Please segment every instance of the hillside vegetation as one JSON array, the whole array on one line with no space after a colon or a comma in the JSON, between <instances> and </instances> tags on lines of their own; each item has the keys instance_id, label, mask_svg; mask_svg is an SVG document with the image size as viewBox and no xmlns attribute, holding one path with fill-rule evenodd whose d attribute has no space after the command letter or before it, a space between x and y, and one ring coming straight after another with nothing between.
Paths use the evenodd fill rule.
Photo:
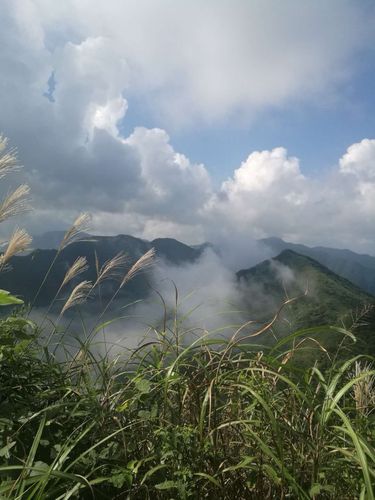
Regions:
<instances>
[{"instance_id":1,"label":"hillside vegetation","mask_svg":"<svg viewBox=\"0 0 375 500\"><path fill-rule=\"evenodd\" d=\"M101 356L87 343L75 354L63 361L55 359L39 345L36 325L14 315L1 322L1 381L0 429L3 446L0 451L0 492L3 498L54 499L77 498L129 498L133 499L202 498L313 498L372 499L375 470L374 370L369 365L373 358L355 357L343 363L338 355L324 371L315 365L303 367L293 361L295 352L302 348L301 338L319 333L313 329L298 332L270 348L258 348L233 338L226 342L199 335L197 340L187 347L183 347L183 330L177 319L170 327L157 331L157 337L129 355L122 353L116 357ZM345 344L353 341L348 332L341 331ZM285 348L285 342L293 342L295 348Z\"/></svg>"},{"instance_id":2,"label":"hillside vegetation","mask_svg":"<svg viewBox=\"0 0 375 500\"><path fill-rule=\"evenodd\" d=\"M375 303L374 296L364 291L346 279L339 276L312 258L301 255L291 250L284 250L276 258L265 261L249 269L240 271L236 274L240 282L246 285L246 308L252 312L253 317L265 320L288 298L290 299L280 312L273 326L273 332L278 337L291 333L296 329L325 325L336 325L353 328L355 324L357 339L357 352L375 355L375 337L374 332L375 320L373 307ZM335 351L340 341L339 337L331 332L321 332L318 337L319 341L329 350Z\"/></svg>"},{"instance_id":3,"label":"hillside vegetation","mask_svg":"<svg viewBox=\"0 0 375 500\"><path fill-rule=\"evenodd\" d=\"M286 242L279 238L272 237L261 240L259 241L271 250L275 257L284 250L289 249L318 261L335 273L347 279L362 289L372 294L375 294L375 257L364 254L359 254L349 250L343 249L329 248L320 246L316 247L309 247L305 245Z\"/></svg>"}]
</instances>

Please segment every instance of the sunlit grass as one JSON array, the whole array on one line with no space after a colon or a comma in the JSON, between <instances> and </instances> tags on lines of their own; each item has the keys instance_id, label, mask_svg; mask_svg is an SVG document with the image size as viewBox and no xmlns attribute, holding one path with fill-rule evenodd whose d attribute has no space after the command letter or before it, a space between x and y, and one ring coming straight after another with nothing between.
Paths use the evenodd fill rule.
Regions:
<instances>
[{"instance_id":1,"label":"sunlit grass","mask_svg":"<svg viewBox=\"0 0 375 500\"><path fill-rule=\"evenodd\" d=\"M32 325L16 318L4 321L1 331L7 332L8 346L2 348L1 382L2 388L1 431L4 445L0 452L1 495L6 498L137 498L352 498L373 498L375 455L373 444L375 439L373 377L375 372L370 364L373 360L357 356L322 369L318 366L302 366L294 360L295 348L291 349L285 340L269 348L202 335L188 346L184 346L182 325L178 324L178 330L155 330L156 337L129 354L120 352L116 357L98 354L98 350L83 342L78 353L62 362L50 358L42 362L43 353ZM298 332L288 340L302 337L307 332ZM309 329L309 336L314 336L314 329Z\"/></svg>"}]
</instances>

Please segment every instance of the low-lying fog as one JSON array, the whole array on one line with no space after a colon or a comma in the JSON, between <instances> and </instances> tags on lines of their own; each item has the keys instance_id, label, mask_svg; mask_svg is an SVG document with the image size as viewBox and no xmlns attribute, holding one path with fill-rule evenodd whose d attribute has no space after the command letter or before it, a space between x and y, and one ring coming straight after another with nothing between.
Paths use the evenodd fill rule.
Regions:
<instances>
[{"instance_id":1,"label":"low-lying fog","mask_svg":"<svg viewBox=\"0 0 375 500\"><path fill-rule=\"evenodd\" d=\"M85 339L90 336L97 349L117 351L121 347L131 349L145 342L156 338L155 330L163 330L165 319L167 323L167 329L173 330L176 317L179 331L185 343L189 343L197 337L208 334L214 337L230 336L244 323L259 318L252 318L246 308L250 297L258 310L263 306L268 310L276 309L279 304L273 304L269 297L264 295L263 291L238 282L236 272L245 263L244 252L238 252L236 257L236 249L222 246L220 256L208 247L199 259L193 263L176 266L159 259L155 261L152 270L148 272L150 276L150 296L146 299L129 305L118 299L109 312L102 316L105 305L94 299L77 309L69 311L61 319L41 308L32 310L31 318L42 325L46 339L53 333L53 344L77 342L73 338ZM271 255L265 247L259 248L254 245L246 261L248 268ZM276 272L282 282L293 280L292 270L275 262ZM97 328L104 323L104 328Z\"/></svg>"}]
</instances>

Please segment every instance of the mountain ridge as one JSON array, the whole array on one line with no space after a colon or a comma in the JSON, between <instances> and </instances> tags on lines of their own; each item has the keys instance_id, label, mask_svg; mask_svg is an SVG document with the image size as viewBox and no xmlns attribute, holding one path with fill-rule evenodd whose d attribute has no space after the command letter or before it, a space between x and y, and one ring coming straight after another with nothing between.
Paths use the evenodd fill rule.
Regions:
<instances>
[{"instance_id":1,"label":"mountain ridge","mask_svg":"<svg viewBox=\"0 0 375 500\"><path fill-rule=\"evenodd\" d=\"M288 248L274 258L266 260L248 269L243 269L236 273L237 279L248 286L252 293L249 297L249 308L251 308L251 302L256 303L256 295L260 296L264 295L274 306L282 304L288 297L302 297L288 308L296 319L295 328L320 324L336 324L341 316L353 310L358 309L367 304L375 305L375 297L348 280L338 275L328 268L310 257L304 256Z\"/></svg>"},{"instance_id":2,"label":"mountain ridge","mask_svg":"<svg viewBox=\"0 0 375 500\"><path fill-rule=\"evenodd\" d=\"M55 249L36 249L26 255L12 257L10 262L12 269L7 272L0 274L0 288L4 288L28 301L32 301L52 262L56 259L52 270L43 286L43 290L39 295L37 305L42 306L48 305L50 300L54 296L63 280L66 272L78 256L86 257L89 269L84 273L80 275L80 280L96 281L96 261L98 260L100 266L120 252L125 253L129 258L129 266L149 250L155 248L156 256L173 265L179 265L196 261L202 255L203 249L194 249L176 240L160 238L152 241L143 240L129 235L105 236L91 236L85 234L85 238L74 242L69 245L60 252ZM145 297L147 288L145 276L138 276L122 289L121 294L129 300ZM109 295L113 292L114 284L113 280L108 280L103 287L102 293ZM72 281L70 286L66 287L67 292L76 283Z\"/></svg>"},{"instance_id":3,"label":"mountain ridge","mask_svg":"<svg viewBox=\"0 0 375 500\"><path fill-rule=\"evenodd\" d=\"M291 249L303 255L313 258L337 274L347 279L369 293L375 294L375 257L368 254L359 254L347 249L338 249L321 246L311 247L301 244L286 242L280 238L273 237L260 240L259 241L271 250L275 256L285 249Z\"/></svg>"}]
</instances>

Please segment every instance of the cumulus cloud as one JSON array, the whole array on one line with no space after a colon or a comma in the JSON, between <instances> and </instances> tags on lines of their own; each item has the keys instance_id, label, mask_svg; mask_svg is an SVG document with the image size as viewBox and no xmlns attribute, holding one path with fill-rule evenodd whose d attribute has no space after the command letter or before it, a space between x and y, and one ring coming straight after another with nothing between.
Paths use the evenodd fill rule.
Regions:
<instances>
[{"instance_id":1,"label":"cumulus cloud","mask_svg":"<svg viewBox=\"0 0 375 500\"><path fill-rule=\"evenodd\" d=\"M250 232L257 237L277 235L293 241L302 241L307 243L346 246L373 252L374 243L370 227L375 208L375 180L372 175L375 154L371 147L375 141L365 139L360 143L352 145L338 162L338 166L327 175L319 178L311 178L302 173L299 160L289 156L285 148L276 148L271 151L254 152L248 158L235 172L233 177L223 183L220 190L212 198L207 210L212 220L219 220L229 228L231 224L245 232Z\"/></svg>"},{"instance_id":2,"label":"cumulus cloud","mask_svg":"<svg viewBox=\"0 0 375 500\"><path fill-rule=\"evenodd\" d=\"M283 227L283 232L292 231L306 206L312 186L305 176L301 172L298 158L289 157L287 151L282 147L269 151L253 152L234 173L233 177L223 183L218 193L213 196L207 209L211 217L224 221L228 224L233 224L244 233L249 232L256 236L260 237L266 234L279 234L278 228Z\"/></svg>"},{"instance_id":3,"label":"cumulus cloud","mask_svg":"<svg viewBox=\"0 0 375 500\"><path fill-rule=\"evenodd\" d=\"M314 3L257 1L253 2L189 2L176 4L168 1L110 0L104 4L79 0L54 3L44 0L3 0L0 28L0 128L18 147L34 197L35 214L29 219L32 230L51 229L70 221L81 209L93 212L96 231L105 233L126 232L146 237L174 236L195 244L206 239L225 247L224 253L235 256L233 265L244 262L257 237L277 235L294 240L370 249L374 247L372 222L375 211L374 140L367 139L349 147L334 170L323 179L307 177L298 160L281 147L268 151L253 152L218 189L214 187L217 181L203 165L192 161L174 148L165 129L137 127L127 138L121 135L121 124L134 97L141 98L162 123L172 126L183 123L195 126L240 115L248 117L274 106L281 106L294 100L330 97L352 66L347 64L371 40L371 16L357 3L347 0Z\"/></svg>"},{"instance_id":4,"label":"cumulus cloud","mask_svg":"<svg viewBox=\"0 0 375 500\"><path fill-rule=\"evenodd\" d=\"M358 143L354 144L347 149L347 151L340 160L340 171L344 174L352 174L362 180L375 180L375 164L374 160L375 156L375 140L365 139Z\"/></svg>"},{"instance_id":5,"label":"cumulus cloud","mask_svg":"<svg viewBox=\"0 0 375 500\"><path fill-rule=\"evenodd\" d=\"M169 142L169 138L165 131L160 129L149 130L144 128L137 128L125 143L133 148L138 154L143 184L143 195L133 202L132 206L138 211L152 214L156 212L161 215L169 215L172 210L175 217L181 220L191 220L191 215L194 216L211 194L211 182L207 171L203 165L192 164L187 157L174 151Z\"/></svg>"}]
</instances>

